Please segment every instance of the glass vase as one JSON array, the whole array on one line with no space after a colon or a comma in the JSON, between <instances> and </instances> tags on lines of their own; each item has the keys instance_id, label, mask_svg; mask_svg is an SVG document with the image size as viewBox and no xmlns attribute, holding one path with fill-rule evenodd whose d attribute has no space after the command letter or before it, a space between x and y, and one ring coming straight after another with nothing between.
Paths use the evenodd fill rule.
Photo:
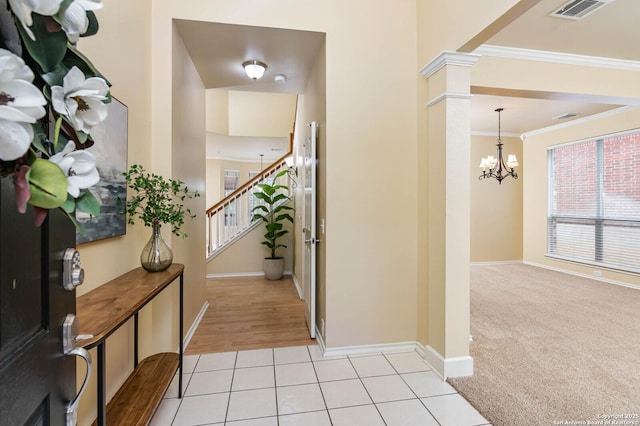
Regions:
<instances>
[{"instance_id":1,"label":"glass vase","mask_svg":"<svg viewBox=\"0 0 640 426\"><path fill-rule=\"evenodd\" d=\"M172 264L173 258L172 250L164 240L160 231L161 227L161 224L154 224L151 238L149 240L143 249L140 256L141 266L146 270L150 272L157 272L165 270Z\"/></svg>"}]
</instances>

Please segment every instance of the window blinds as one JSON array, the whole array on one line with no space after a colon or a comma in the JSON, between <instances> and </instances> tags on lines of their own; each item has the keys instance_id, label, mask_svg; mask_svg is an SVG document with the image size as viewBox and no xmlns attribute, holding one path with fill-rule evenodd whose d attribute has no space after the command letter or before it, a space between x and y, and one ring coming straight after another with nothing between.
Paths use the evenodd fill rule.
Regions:
<instances>
[{"instance_id":1,"label":"window blinds","mask_svg":"<svg viewBox=\"0 0 640 426\"><path fill-rule=\"evenodd\" d=\"M640 132L636 130L590 140L556 146L548 149L549 167L549 207L547 237L548 255L565 259L595 264L622 270L640 272Z\"/></svg>"}]
</instances>

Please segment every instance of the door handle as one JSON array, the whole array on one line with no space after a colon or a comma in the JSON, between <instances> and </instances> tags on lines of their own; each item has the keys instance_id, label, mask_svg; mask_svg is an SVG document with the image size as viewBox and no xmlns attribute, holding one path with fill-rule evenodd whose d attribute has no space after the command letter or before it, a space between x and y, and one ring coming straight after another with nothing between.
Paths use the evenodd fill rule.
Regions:
<instances>
[{"instance_id":1,"label":"door handle","mask_svg":"<svg viewBox=\"0 0 640 426\"><path fill-rule=\"evenodd\" d=\"M307 244L318 244L322 241L314 237L310 238L312 239L306 239L303 241Z\"/></svg>"},{"instance_id":2,"label":"door handle","mask_svg":"<svg viewBox=\"0 0 640 426\"><path fill-rule=\"evenodd\" d=\"M81 387L77 394L72 401L67 404L66 409L66 426L76 426L77 422L77 411L79 400L85 389L91 374L92 364L91 357L88 351L81 347L75 346L78 341L92 338L92 335L78 335L78 322L77 317L73 314L67 314L63 326L63 350L65 355L73 356L77 356L83 359L86 364L86 373Z\"/></svg>"},{"instance_id":3,"label":"door handle","mask_svg":"<svg viewBox=\"0 0 640 426\"><path fill-rule=\"evenodd\" d=\"M80 255L78 251L74 248L66 248L63 258L63 286L65 290L72 291L78 286L82 284L84 280L84 270L81 266Z\"/></svg>"}]
</instances>

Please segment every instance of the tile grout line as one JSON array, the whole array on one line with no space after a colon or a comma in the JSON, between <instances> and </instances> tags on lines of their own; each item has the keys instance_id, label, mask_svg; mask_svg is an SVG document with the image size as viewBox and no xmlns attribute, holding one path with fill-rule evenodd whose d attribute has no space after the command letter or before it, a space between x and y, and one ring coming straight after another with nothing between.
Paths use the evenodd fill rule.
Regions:
<instances>
[{"instance_id":1,"label":"tile grout line","mask_svg":"<svg viewBox=\"0 0 640 426\"><path fill-rule=\"evenodd\" d=\"M351 357L347 355L347 358L354 371L355 372L358 379L365 390L365 391L371 400L374 407L378 413L385 426L387 425L387 423L379 409L376 402L373 399L369 391L365 385L360 374L353 363Z\"/></svg>"},{"instance_id":2,"label":"tile grout line","mask_svg":"<svg viewBox=\"0 0 640 426\"><path fill-rule=\"evenodd\" d=\"M311 355L310 351L309 346L307 346L307 350L317 383L319 389L322 397L325 409L323 410L327 412L327 416L329 419L330 425L333 425L333 422L331 418L324 393L324 392L320 383L315 364Z\"/></svg>"},{"instance_id":3,"label":"tile grout line","mask_svg":"<svg viewBox=\"0 0 640 426\"><path fill-rule=\"evenodd\" d=\"M224 419L223 424L226 424L229 412L231 396L232 393L233 383L235 376L236 367L238 359L239 354L238 356L239 351L235 351L234 363L232 373L232 377L229 389L229 395L227 399L227 407L226 407Z\"/></svg>"},{"instance_id":4,"label":"tile grout line","mask_svg":"<svg viewBox=\"0 0 640 426\"><path fill-rule=\"evenodd\" d=\"M274 383L274 387L273 389L275 397L276 422L277 425L281 424L280 423L279 415L278 400L277 384L276 373L275 351L275 348L272 348L272 357L273 367Z\"/></svg>"},{"instance_id":5,"label":"tile grout line","mask_svg":"<svg viewBox=\"0 0 640 426\"><path fill-rule=\"evenodd\" d=\"M382 355L397 373L400 378L403 382L416 397L416 398L438 425L443 426L440 422L435 416L429 409L422 400L412 388L406 381L398 371L391 361L387 358L385 354Z\"/></svg>"}]
</instances>

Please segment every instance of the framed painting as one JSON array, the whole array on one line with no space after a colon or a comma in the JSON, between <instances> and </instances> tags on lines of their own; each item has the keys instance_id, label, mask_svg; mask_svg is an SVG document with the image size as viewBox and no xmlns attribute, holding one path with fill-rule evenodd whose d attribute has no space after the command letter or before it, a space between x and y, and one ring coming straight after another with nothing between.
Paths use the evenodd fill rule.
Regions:
<instances>
[{"instance_id":1,"label":"framed painting","mask_svg":"<svg viewBox=\"0 0 640 426\"><path fill-rule=\"evenodd\" d=\"M92 134L95 144L88 149L96 158L100 181L90 189L93 194L101 204L99 216L95 217L83 212L76 212L76 219L86 230L85 236L76 231L76 243L84 243L122 235L126 234L126 217L123 211L123 204L126 198L126 182L123 175L127 168L128 132L128 109L125 105L112 96L112 100L108 105L108 115L104 122L93 128Z\"/></svg>"}]
</instances>

